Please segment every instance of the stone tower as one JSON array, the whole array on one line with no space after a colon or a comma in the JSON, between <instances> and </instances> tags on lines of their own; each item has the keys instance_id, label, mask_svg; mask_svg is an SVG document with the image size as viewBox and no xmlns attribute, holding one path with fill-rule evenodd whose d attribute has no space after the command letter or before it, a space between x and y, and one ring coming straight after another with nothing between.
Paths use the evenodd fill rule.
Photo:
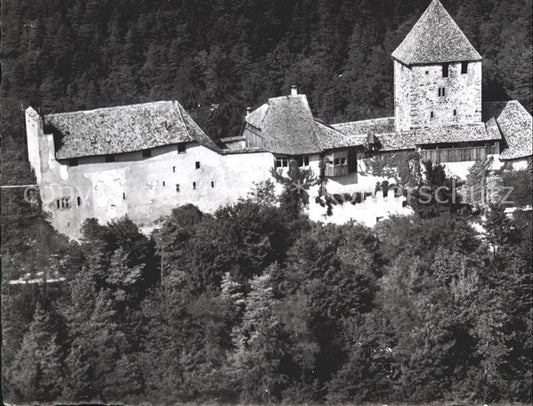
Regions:
<instances>
[{"instance_id":1,"label":"stone tower","mask_svg":"<svg viewBox=\"0 0 533 406\"><path fill-rule=\"evenodd\" d=\"M481 123L481 87L482 83L481 57L442 5L439 0L432 0L430 5L400 45L392 54L394 66L395 118L396 131L405 131L416 128L439 125L459 125Z\"/></svg>"}]
</instances>

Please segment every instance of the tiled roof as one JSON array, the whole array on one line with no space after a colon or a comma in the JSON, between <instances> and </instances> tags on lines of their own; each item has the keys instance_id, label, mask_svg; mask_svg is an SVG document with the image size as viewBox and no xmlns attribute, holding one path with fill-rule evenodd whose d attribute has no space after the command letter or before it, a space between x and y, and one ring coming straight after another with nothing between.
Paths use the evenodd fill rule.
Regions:
<instances>
[{"instance_id":1,"label":"tiled roof","mask_svg":"<svg viewBox=\"0 0 533 406\"><path fill-rule=\"evenodd\" d=\"M498 140L502 137L498 134L488 134L484 123L479 124L463 125L433 126L412 130L413 136L416 144L419 145L443 143L454 143L466 142L489 141Z\"/></svg>"},{"instance_id":2,"label":"tiled roof","mask_svg":"<svg viewBox=\"0 0 533 406\"><path fill-rule=\"evenodd\" d=\"M87 156L123 153L136 151L183 142L197 142L215 151L220 151L219 147L206 135L177 101L162 101L155 102L82 111L45 115L44 124L60 137L60 144L56 153L57 159L64 159Z\"/></svg>"},{"instance_id":3,"label":"tiled roof","mask_svg":"<svg viewBox=\"0 0 533 406\"><path fill-rule=\"evenodd\" d=\"M439 0L433 0L421 17L403 41L392 54L393 58L407 65L420 64L429 64L449 62L470 61L478 61L482 59L481 57L442 5Z\"/></svg>"},{"instance_id":4,"label":"tiled roof","mask_svg":"<svg viewBox=\"0 0 533 406\"><path fill-rule=\"evenodd\" d=\"M258 108L253 111L248 115L246 117L246 121L252 125L257 128L261 128L261 124L264 118L269 107L267 103L265 103Z\"/></svg>"},{"instance_id":5,"label":"tiled roof","mask_svg":"<svg viewBox=\"0 0 533 406\"><path fill-rule=\"evenodd\" d=\"M500 154L500 158L504 160L518 159L533 155L533 138L532 117L522 105L517 101L509 101L505 102L483 103L483 116L491 122L495 121L505 141L506 145Z\"/></svg>"},{"instance_id":6,"label":"tiled roof","mask_svg":"<svg viewBox=\"0 0 533 406\"><path fill-rule=\"evenodd\" d=\"M293 155L317 153L322 151L318 141L316 125L305 95L292 95L273 98L270 98L267 104L263 105L247 116L246 121L258 129L265 143L268 150L272 153Z\"/></svg>"},{"instance_id":7,"label":"tiled roof","mask_svg":"<svg viewBox=\"0 0 533 406\"><path fill-rule=\"evenodd\" d=\"M367 134L375 134L379 150L388 151L413 149L418 145L422 145L444 143L457 143L481 141L497 140L501 139L499 131L488 131L484 123L476 125L459 125L435 126L420 128L402 132L394 132L394 119L390 117L381 119L367 120L356 122L337 124L331 126L348 135L360 137L360 140L366 140Z\"/></svg>"},{"instance_id":8,"label":"tiled roof","mask_svg":"<svg viewBox=\"0 0 533 406\"><path fill-rule=\"evenodd\" d=\"M369 119L365 120L348 122L333 124L330 126L346 134L366 134L371 133L375 134L393 132L395 128L395 117L386 117L384 118Z\"/></svg>"},{"instance_id":9,"label":"tiled roof","mask_svg":"<svg viewBox=\"0 0 533 406\"><path fill-rule=\"evenodd\" d=\"M317 134L320 146L323 150L365 145L367 141L367 136L349 132L342 132L336 129L332 126L327 125L316 120L317 130Z\"/></svg>"}]
</instances>

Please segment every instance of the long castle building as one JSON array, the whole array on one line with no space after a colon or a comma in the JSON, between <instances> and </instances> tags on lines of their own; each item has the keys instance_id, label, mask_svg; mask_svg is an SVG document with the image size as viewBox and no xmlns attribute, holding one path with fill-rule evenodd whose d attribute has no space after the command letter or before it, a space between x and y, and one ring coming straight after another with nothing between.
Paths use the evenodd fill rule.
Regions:
<instances>
[{"instance_id":1,"label":"long castle building","mask_svg":"<svg viewBox=\"0 0 533 406\"><path fill-rule=\"evenodd\" d=\"M363 159L369 156L401 151L418 151L424 159L445 163L448 168L460 172L477 161L494 155L496 162L510 162L521 168L532 158L532 117L518 101L482 103L482 58L438 0L433 0L406 38L392 54L394 69L394 116L368 120L327 124L315 118L305 96L293 88L289 95L273 98L245 116L241 134L214 142L194 121L178 101L165 101L40 116L31 106L26 111L26 129L29 161L37 179L44 210L50 213L53 227L73 238L80 237L80 225L86 218L93 217L105 222L126 214L142 228L149 229L178 205L192 203L209 212L246 196L257 183L271 178L271 169L285 170L290 160L298 161L299 166L313 170L330 193L372 192L378 178L367 174ZM381 217L404 210L401 201L373 202L350 208L334 221L345 221L351 218L371 224ZM325 209L318 206L310 208L315 219L324 219Z\"/></svg>"}]
</instances>

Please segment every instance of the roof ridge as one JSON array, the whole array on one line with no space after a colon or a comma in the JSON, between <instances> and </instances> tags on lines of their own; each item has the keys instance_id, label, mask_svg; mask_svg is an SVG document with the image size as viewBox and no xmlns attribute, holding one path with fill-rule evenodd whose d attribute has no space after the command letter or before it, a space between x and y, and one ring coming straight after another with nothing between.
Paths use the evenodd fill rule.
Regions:
<instances>
[{"instance_id":1,"label":"roof ridge","mask_svg":"<svg viewBox=\"0 0 533 406\"><path fill-rule=\"evenodd\" d=\"M192 136L188 127L187 123L186 123L183 115L181 110L182 106L181 105L177 100L173 100L172 102L173 104L177 104L177 107L178 113L183 123L188 135L192 138L196 140L196 138Z\"/></svg>"},{"instance_id":2,"label":"roof ridge","mask_svg":"<svg viewBox=\"0 0 533 406\"><path fill-rule=\"evenodd\" d=\"M45 114L46 117L51 117L64 116L76 114L84 114L93 113L101 111L107 111L124 109L128 108L135 107L145 106L158 104L169 103L173 102L173 100L162 100L158 101L154 101L141 103L137 103L125 105L112 106L106 107L101 107L93 109L85 110L78 110L66 112L54 113Z\"/></svg>"},{"instance_id":3,"label":"roof ridge","mask_svg":"<svg viewBox=\"0 0 533 406\"><path fill-rule=\"evenodd\" d=\"M395 119L395 116L389 116L385 117L380 117L368 119L358 120L347 121L345 122L333 123L330 125L339 125L353 123L360 123L369 122L377 120L386 120Z\"/></svg>"}]
</instances>

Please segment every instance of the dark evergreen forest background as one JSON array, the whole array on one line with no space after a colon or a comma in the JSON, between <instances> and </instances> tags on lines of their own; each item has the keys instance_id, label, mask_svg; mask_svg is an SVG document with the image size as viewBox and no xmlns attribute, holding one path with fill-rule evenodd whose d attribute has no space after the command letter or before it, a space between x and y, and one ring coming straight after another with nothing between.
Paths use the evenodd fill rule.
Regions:
<instances>
[{"instance_id":1,"label":"dark evergreen forest background","mask_svg":"<svg viewBox=\"0 0 533 406\"><path fill-rule=\"evenodd\" d=\"M42 285L2 285L2 369L4 394L9 401L153 401L338 402L412 400L488 401L505 400L532 401L531 215L508 218L499 206L485 210L486 219L460 216L456 211L419 206L413 216L388 219L372 230L356 224L320 226L301 215L301 200L287 189L278 201L265 184L246 200L208 216L190 205L176 209L159 230L147 238L126 218L102 226L92 219L84 224L84 240L69 243L50 228L38 205L26 204L20 190L2 190L2 271L4 280L41 272L66 277L66 283ZM34 183L25 153L24 110L29 104L46 113L177 98L212 137L237 135L246 106L256 107L270 97L288 93L292 83L308 96L315 116L331 122L393 115L391 54L426 7L429 1L365 0L184 0L180 1L100 0L6 0L2 2L2 184ZM516 98L531 112L532 4L530 0L446 0L442 2L484 58L483 92L485 100ZM521 174L525 199L531 204L531 173ZM424 181L434 188L449 181L440 175ZM483 233L471 225L483 224Z\"/></svg>"}]
</instances>

